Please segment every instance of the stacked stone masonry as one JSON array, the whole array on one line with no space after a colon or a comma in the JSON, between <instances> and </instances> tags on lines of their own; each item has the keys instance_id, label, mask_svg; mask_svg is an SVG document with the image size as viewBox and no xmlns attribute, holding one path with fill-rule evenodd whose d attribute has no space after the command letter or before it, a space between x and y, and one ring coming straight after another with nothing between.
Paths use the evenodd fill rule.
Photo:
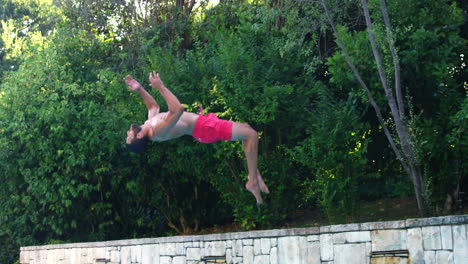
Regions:
<instances>
[{"instance_id":1,"label":"stacked stone masonry","mask_svg":"<svg viewBox=\"0 0 468 264\"><path fill-rule=\"evenodd\" d=\"M192 236L183 236L82 243L21 247L20 264L93 264L97 263L118 264L196 264L201 263L258 264L369 264L385 263L385 257L392 263L443 264L468 264L468 215L453 216L395 221L340 225L305 228L258 231Z\"/></svg>"}]
</instances>

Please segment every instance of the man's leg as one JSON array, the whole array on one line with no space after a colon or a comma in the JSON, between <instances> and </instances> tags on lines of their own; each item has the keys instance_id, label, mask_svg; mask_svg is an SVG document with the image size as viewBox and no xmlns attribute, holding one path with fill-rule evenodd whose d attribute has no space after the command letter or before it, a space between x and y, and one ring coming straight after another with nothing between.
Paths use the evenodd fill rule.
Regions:
<instances>
[{"instance_id":1,"label":"man's leg","mask_svg":"<svg viewBox=\"0 0 468 264\"><path fill-rule=\"evenodd\" d=\"M246 183L246 187L255 197L258 203L262 203L263 201L261 194L261 192L270 193L262 178L259 172L257 167L258 149L258 133L247 124L234 122L232 130L232 141L241 140L244 151L246 156L248 168L248 182Z\"/></svg>"}]
</instances>

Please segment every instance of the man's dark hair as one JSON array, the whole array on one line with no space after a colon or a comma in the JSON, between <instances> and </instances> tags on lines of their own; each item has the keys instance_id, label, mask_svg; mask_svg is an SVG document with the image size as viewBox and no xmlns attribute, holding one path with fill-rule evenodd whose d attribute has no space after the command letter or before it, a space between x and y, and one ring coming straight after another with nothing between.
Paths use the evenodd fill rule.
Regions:
<instances>
[{"instance_id":1,"label":"man's dark hair","mask_svg":"<svg viewBox=\"0 0 468 264\"><path fill-rule=\"evenodd\" d=\"M148 142L149 141L147 137L141 138L143 139L134 138L130 144L126 144L127 148L127 150L138 154L143 152Z\"/></svg>"}]
</instances>

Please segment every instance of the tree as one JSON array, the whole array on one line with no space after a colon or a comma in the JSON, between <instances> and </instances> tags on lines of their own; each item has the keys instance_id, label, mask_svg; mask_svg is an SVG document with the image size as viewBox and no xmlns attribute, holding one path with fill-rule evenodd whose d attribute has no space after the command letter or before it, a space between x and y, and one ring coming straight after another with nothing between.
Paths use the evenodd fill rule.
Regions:
<instances>
[{"instance_id":1,"label":"tree","mask_svg":"<svg viewBox=\"0 0 468 264\"><path fill-rule=\"evenodd\" d=\"M15 0L4 0L0 4L0 77L2 77L4 71L15 70L20 63L21 59L28 55L27 45L38 44L42 38L50 34L61 20L60 11L52 4L52 0L37 0L31 1Z\"/></svg>"},{"instance_id":2,"label":"tree","mask_svg":"<svg viewBox=\"0 0 468 264\"><path fill-rule=\"evenodd\" d=\"M340 30L336 26L330 10L325 0L321 2L336 38L337 43L355 77L365 93L370 103L375 111L379 122L393 151L397 157L406 173L412 180L420 214L426 216L430 214L431 210L427 193L427 189L423 177L421 158L418 154L419 150L414 135L410 130L411 118L408 114L411 103L404 100L401 86L400 61L395 42L394 30L392 28L385 1L380 1L381 18L383 22L383 26L378 27L385 33L379 35L384 37L376 39L377 28L376 22L372 21L367 0L361 1L361 5L364 15L366 28L368 33L368 40L370 44L377 72L379 77L381 90L385 96L381 96L377 91L372 91L364 80L360 72L364 67L357 67L341 36ZM386 113L381 110L383 106L380 99L383 98L389 110L389 115L392 121L390 124L395 127L395 131L390 130L385 119ZM393 80L394 82L393 88L390 84L391 78L388 77L388 72L394 72ZM388 55L386 60L383 59L382 52L386 51ZM393 70L385 67L393 63ZM386 46L378 45L380 43L386 43Z\"/></svg>"}]
</instances>

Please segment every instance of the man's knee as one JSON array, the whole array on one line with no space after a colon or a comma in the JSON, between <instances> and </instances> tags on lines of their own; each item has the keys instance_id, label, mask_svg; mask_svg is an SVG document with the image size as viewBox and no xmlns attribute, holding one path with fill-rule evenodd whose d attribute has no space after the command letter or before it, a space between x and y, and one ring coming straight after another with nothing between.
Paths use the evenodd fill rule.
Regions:
<instances>
[{"instance_id":1,"label":"man's knee","mask_svg":"<svg viewBox=\"0 0 468 264\"><path fill-rule=\"evenodd\" d=\"M235 123L233 129L232 140L238 140L247 141L258 140L258 135L257 131L252 128L249 124L245 123Z\"/></svg>"},{"instance_id":2,"label":"man's knee","mask_svg":"<svg viewBox=\"0 0 468 264\"><path fill-rule=\"evenodd\" d=\"M248 131L247 136L250 138L254 139L258 139L258 135L257 131L252 128L249 124L245 124L247 131Z\"/></svg>"}]
</instances>

